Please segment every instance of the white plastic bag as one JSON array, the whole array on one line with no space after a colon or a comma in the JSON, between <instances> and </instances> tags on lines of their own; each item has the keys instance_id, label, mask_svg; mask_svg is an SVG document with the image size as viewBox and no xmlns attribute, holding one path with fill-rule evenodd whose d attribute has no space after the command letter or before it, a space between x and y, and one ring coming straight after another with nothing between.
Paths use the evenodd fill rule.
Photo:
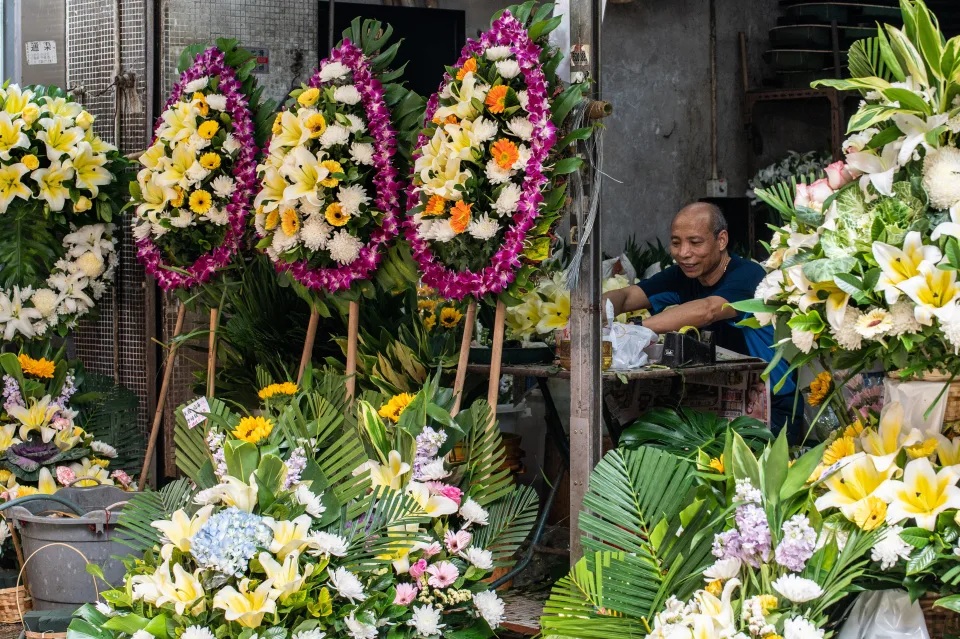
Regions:
<instances>
[{"instance_id":1,"label":"white plastic bag","mask_svg":"<svg viewBox=\"0 0 960 639\"><path fill-rule=\"evenodd\" d=\"M648 356L645 350L650 343L657 341L657 335L650 329L639 325L618 323L614 321L613 315L614 309L611 301L607 299L605 310L609 328L604 330L605 338L611 342L612 352L612 363L611 368L617 370L626 370L640 368L647 364Z\"/></svg>"},{"instance_id":2,"label":"white plastic bag","mask_svg":"<svg viewBox=\"0 0 960 639\"><path fill-rule=\"evenodd\" d=\"M840 632L836 639L929 639L924 617L918 602L911 603L908 594L902 590L869 591L860 594Z\"/></svg>"}]
</instances>

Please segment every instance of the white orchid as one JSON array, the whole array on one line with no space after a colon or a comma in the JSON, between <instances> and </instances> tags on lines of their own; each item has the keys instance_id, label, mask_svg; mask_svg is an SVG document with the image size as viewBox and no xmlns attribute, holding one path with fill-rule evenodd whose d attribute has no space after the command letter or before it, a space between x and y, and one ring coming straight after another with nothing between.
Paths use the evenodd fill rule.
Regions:
<instances>
[{"instance_id":1,"label":"white orchid","mask_svg":"<svg viewBox=\"0 0 960 639\"><path fill-rule=\"evenodd\" d=\"M879 156L874 151L861 151L849 154L846 159L848 166L862 173L860 181L860 186L866 195L868 184L872 184L879 194L888 196L892 195L893 178L896 171L899 167L898 157L902 142L893 142L885 146Z\"/></svg>"}]
</instances>

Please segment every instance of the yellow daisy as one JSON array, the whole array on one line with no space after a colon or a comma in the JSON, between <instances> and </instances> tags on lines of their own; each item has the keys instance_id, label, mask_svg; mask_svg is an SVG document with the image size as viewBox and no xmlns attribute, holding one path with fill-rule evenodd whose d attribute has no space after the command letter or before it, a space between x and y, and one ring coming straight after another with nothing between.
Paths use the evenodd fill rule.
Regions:
<instances>
[{"instance_id":1,"label":"yellow daisy","mask_svg":"<svg viewBox=\"0 0 960 639\"><path fill-rule=\"evenodd\" d=\"M205 139L209 140L214 137L219 129L219 124L213 120L209 120L202 123L198 128L198 135Z\"/></svg>"},{"instance_id":2,"label":"yellow daisy","mask_svg":"<svg viewBox=\"0 0 960 639\"><path fill-rule=\"evenodd\" d=\"M221 159L219 155L213 152L209 152L202 155L199 160L202 167L209 170L214 170L220 167L221 163Z\"/></svg>"},{"instance_id":3,"label":"yellow daisy","mask_svg":"<svg viewBox=\"0 0 960 639\"><path fill-rule=\"evenodd\" d=\"M212 199L210 193L203 189L199 189L190 194L189 200L189 207L193 212L201 215L207 213L210 209L212 205Z\"/></svg>"},{"instance_id":4,"label":"yellow daisy","mask_svg":"<svg viewBox=\"0 0 960 639\"><path fill-rule=\"evenodd\" d=\"M249 443L255 444L267 438L272 431L274 425L271 420L265 418L260 416L254 417L246 417L242 418L232 434L237 438Z\"/></svg>"},{"instance_id":5,"label":"yellow daisy","mask_svg":"<svg viewBox=\"0 0 960 639\"><path fill-rule=\"evenodd\" d=\"M334 173L342 173L343 171L341 164L334 160L326 160L321 162L321 166L329 171L329 176L319 182L321 185L327 188L331 188L336 187L339 183L339 179L333 176Z\"/></svg>"},{"instance_id":6,"label":"yellow daisy","mask_svg":"<svg viewBox=\"0 0 960 639\"><path fill-rule=\"evenodd\" d=\"M340 203L338 202L334 202L328 206L325 212L325 218L327 222L333 226L338 227L344 226L349 220L351 216L344 212Z\"/></svg>"},{"instance_id":7,"label":"yellow daisy","mask_svg":"<svg viewBox=\"0 0 960 639\"><path fill-rule=\"evenodd\" d=\"M300 105L304 107L310 107L317 103L320 93L319 89L312 87L305 90L298 96L297 100Z\"/></svg>"},{"instance_id":8,"label":"yellow daisy","mask_svg":"<svg viewBox=\"0 0 960 639\"><path fill-rule=\"evenodd\" d=\"M300 218L294 209L285 209L281 215L281 227L286 235L291 236L295 235L300 230Z\"/></svg>"}]
</instances>

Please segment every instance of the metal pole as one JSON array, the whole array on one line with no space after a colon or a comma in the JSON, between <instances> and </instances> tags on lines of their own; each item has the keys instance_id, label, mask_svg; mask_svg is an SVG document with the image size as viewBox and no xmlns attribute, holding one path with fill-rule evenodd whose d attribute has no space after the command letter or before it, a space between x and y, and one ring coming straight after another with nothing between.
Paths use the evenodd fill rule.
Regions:
<instances>
[{"instance_id":1,"label":"metal pole","mask_svg":"<svg viewBox=\"0 0 960 639\"><path fill-rule=\"evenodd\" d=\"M334 23L335 13L335 0L328 0L328 48L327 55L329 56L335 45L335 27Z\"/></svg>"}]
</instances>

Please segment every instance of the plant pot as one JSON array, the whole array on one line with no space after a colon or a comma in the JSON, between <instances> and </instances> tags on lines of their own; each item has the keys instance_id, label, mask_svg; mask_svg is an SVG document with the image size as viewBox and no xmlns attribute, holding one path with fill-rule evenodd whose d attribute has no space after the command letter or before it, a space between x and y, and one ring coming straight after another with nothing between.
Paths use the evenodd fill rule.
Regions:
<instances>
[{"instance_id":1,"label":"plant pot","mask_svg":"<svg viewBox=\"0 0 960 639\"><path fill-rule=\"evenodd\" d=\"M944 639L960 634L960 614L941 607L934 607L934 602L941 597L935 593L927 593L919 601L926 623L930 639Z\"/></svg>"},{"instance_id":2,"label":"plant pot","mask_svg":"<svg viewBox=\"0 0 960 639\"><path fill-rule=\"evenodd\" d=\"M20 537L25 561L24 578L33 600L33 609L38 610L73 607L96 601L100 592L122 583L125 570L120 558L133 555L132 549L121 543L115 528L120 512L128 497L127 493L112 486L98 486L90 488L62 488L56 496L68 499L81 508L82 515L53 516L49 514L69 512L66 507L52 500L37 499L9 508L5 516L14 526ZM85 570L88 562L98 565L102 569L105 581L96 580Z\"/></svg>"}]
</instances>

